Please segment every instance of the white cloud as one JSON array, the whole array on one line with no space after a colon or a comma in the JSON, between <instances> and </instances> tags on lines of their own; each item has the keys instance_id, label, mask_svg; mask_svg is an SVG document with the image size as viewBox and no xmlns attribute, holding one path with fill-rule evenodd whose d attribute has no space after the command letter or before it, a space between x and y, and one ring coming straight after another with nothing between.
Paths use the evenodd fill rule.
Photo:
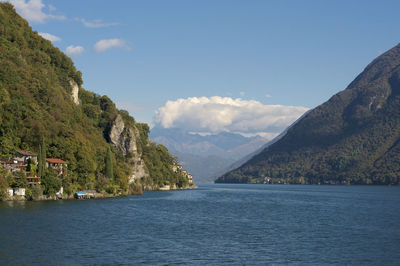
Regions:
<instances>
[{"instance_id":1,"label":"white cloud","mask_svg":"<svg viewBox=\"0 0 400 266\"><path fill-rule=\"evenodd\" d=\"M94 51L98 53L103 52L104 52L109 49L114 48L122 48L129 49L129 47L128 47L123 39L104 39L106 40L101 40L97 42L94 46Z\"/></svg>"},{"instance_id":2,"label":"white cloud","mask_svg":"<svg viewBox=\"0 0 400 266\"><path fill-rule=\"evenodd\" d=\"M271 95L267 93L268 94L265 94L266 99L267 98L271 98L273 96Z\"/></svg>"},{"instance_id":3,"label":"white cloud","mask_svg":"<svg viewBox=\"0 0 400 266\"><path fill-rule=\"evenodd\" d=\"M301 116L309 108L298 106L266 105L254 100L233 99L228 97L212 96L214 97L195 97L173 101L167 101L164 106L158 109L155 116L155 123L165 128L184 128L193 132L218 133L223 131L240 133L244 135L250 135L273 136L281 132L288 126Z\"/></svg>"},{"instance_id":4,"label":"white cloud","mask_svg":"<svg viewBox=\"0 0 400 266\"><path fill-rule=\"evenodd\" d=\"M71 45L67 47L65 52L68 56L72 57L76 57L80 55L84 50L85 49L81 46L75 46Z\"/></svg>"},{"instance_id":5,"label":"white cloud","mask_svg":"<svg viewBox=\"0 0 400 266\"><path fill-rule=\"evenodd\" d=\"M18 13L19 14L30 22L44 23L46 19L54 19L63 20L67 18L64 16L59 15L55 15L48 13L46 13L42 10L47 6L41 1L43 0L11 0L7 1L14 5L15 8ZM49 10L54 12L55 8L55 7L49 5Z\"/></svg>"},{"instance_id":6,"label":"white cloud","mask_svg":"<svg viewBox=\"0 0 400 266\"><path fill-rule=\"evenodd\" d=\"M62 41L60 40L62 39L58 37L49 33L47 33L39 32L38 34L44 38L52 42Z\"/></svg>"},{"instance_id":7,"label":"white cloud","mask_svg":"<svg viewBox=\"0 0 400 266\"><path fill-rule=\"evenodd\" d=\"M80 18L75 18L75 20L81 22L85 27L92 28L101 28L113 26L119 25L120 24L116 22L106 23L101 20L97 19L98 20L88 21L87 20Z\"/></svg>"}]
</instances>

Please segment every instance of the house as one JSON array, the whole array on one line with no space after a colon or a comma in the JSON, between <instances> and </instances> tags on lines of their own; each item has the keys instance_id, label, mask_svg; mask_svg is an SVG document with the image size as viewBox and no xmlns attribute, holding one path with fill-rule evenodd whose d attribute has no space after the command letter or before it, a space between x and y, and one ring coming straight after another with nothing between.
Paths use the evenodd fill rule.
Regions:
<instances>
[{"instance_id":1,"label":"house","mask_svg":"<svg viewBox=\"0 0 400 266\"><path fill-rule=\"evenodd\" d=\"M24 171L26 170L26 163L23 161L19 161L15 159L11 158L4 158L0 160L3 167L7 172Z\"/></svg>"},{"instance_id":2,"label":"house","mask_svg":"<svg viewBox=\"0 0 400 266\"><path fill-rule=\"evenodd\" d=\"M34 160L36 163L38 160L38 155L29 151L25 150L17 150L13 158L18 161L23 161L25 163L30 159Z\"/></svg>"},{"instance_id":3,"label":"house","mask_svg":"<svg viewBox=\"0 0 400 266\"><path fill-rule=\"evenodd\" d=\"M187 174L187 177L189 181L189 184L193 184L193 176L191 174Z\"/></svg>"},{"instance_id":4,"label":"house","mask_svg":"<svg viewBox=\"0 0 400 266\"><path fill-rule=\"evenodd\" d=\"M0 162L4 169L9 172L21 171L25 171L27 167L27 163L29 159L34 160L36 164L37 162L37 154L31 152L26 150L20 150L16 151L13 157L14 158L4 158L0 159Z\"/></svg>"},{"instance_id":5,"label":"house","mask_svg":"<svg viewBox=\"0 0 400 266\"><path fill-rule=\"evenodd\" d=\"M8 188L7 191L8 194L11 198L14 194L14 192L12 188Z\"/></svg>"},{"instance_id":6,"label":"house","mask_svg":"<svg viewBox=\"0 0 400 266\"><path fill-rule=\"evenodd\" d=\"M66 176L67 174L66 170L68 164L64 161L60 159L54 158L47 158L46 161L46 167L51 167L57 171L57 175L60 176Z\"/></svg>"},{"instance_id":7,"label":"house","mask_svg":"<svg viewBox=\"0 0 400 266\"><path fill-rule=\"evenodd\" d=\"M17 196L25 196L25 188L15 188L14 191L14 195Z\"/></svg>"},{"instance_id":8,"label":"house","mask_svg":"<svg viewBox=\"0 0 400 266\"><path fill-rule=\"evenodd\" d=\"M271 184L272 183L272 179L270 177L266 176L265 175L264 182L262 183L267 184Z\"/></svg>"},{"instance_id":9,"label":"house","mask_svg":"<svg viewBox=\"0 0 400 266\"><path fill-rule=\"evenodd\" d=\"M182 170L182 166L176 163L174 163L172 167L172 170L175 172L181 171Z\"/></svg>"}]
</instances>

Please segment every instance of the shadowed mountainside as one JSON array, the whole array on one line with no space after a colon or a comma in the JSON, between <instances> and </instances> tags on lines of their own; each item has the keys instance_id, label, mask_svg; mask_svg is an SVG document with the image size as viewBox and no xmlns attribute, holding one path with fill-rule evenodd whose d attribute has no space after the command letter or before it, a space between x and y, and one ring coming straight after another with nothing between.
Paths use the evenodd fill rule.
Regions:
<instances>
[{"instance_id":1,"label":"shadowed mountainside","mask_svg":"<svg viewBox=\"0 0 400 266\"><path fill-rule=\"evenodd\" d=\"M372 61L359 76L344 90L331 97L328 101L309 112L295 125L288 130L287 134L252 158L240 167L219 177L216 182L241 183L261 183L267 178L272 182L303 183L341 183L364 184L399 184L400 170L400 44Z\"/></svg>"}]
</instances>

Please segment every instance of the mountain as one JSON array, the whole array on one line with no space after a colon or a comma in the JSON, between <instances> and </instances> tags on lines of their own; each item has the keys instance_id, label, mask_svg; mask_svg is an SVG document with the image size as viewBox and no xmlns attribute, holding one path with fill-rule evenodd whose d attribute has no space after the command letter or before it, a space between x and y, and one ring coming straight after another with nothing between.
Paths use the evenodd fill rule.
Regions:
<instances>
[{"instance_id":1,"label":"mountain","mask_svg":"<svg viewBox=\"0 0 400 266\"><path fill-rule=\"evenodd\" d=\"M301 120L309 111L305 113L288 127L281 133L277 136L263 145L259 148L254 151L255 152L250 153L244 157L239 160L235 162L227 168L225 172L221 173L221 175L225 173L240 167L241 166L248 161L253 157L257 155L270 146L281 139L282 137L286 135L286 134L290 128L297 124L297 122Z\"/></svg>"},{"instance_id":2,"label":"mountain","mask_svg":"<svg viewBox=\"0 0 400 266\"><path fill-rule=\"evenodd\" d=\"M222 132L218 134L208 135L202 135L191 133L184 129L155 127L151 131L149 135L152 140L166 146L171 153L179 158L180 164L186 168L194 177L196 181L201 183L214 181L216 177L232 169L230 166L235 162L258 149L268 141L260 136L252 137L245 137L241 135L227 132Z\"/></svg>"},{"instance_id":3,"label":"mountain","mask_svg":"<svg viewBox=\"0 0 400 266\"><path fill-rule=\"evenodd\" d=\"M137 122L126 111L118 110L113 102L106 96L97 95L82 88L83 81L80 72L76 70L72 60L37 33L33 31L27 22L17 14L11 4L2 2L0 6L0 156L10 158L16 150L27 150L40 154L45 150L47 157L59 158L68 163L68 175L61 179L65 192L69 193L83 188L114 193L128 193L141 188L156 189L167 184L183 187L188 184L188 178L175 168L176 161L163 146L155 144L148 139L149 126ZM0 184L5 186L7 179L12 180L15 176L9 175L0 169ZM42 178L48 182L53 174L49 173ZM106 156L109 168L114 170L106 172ZM53 184L60 184L55 178ZM110 149L111 153L106 152Z\"/></svg>"},{"instance_id":4,"label":"mountain","mask_svg":"<svg viewBox=\"0 0 400 266\"><path fill-rule=\"evenodd\" d=\"M261 183L265 181L285 183L335 184L339 183L354 184L399 184L400 170L400 44L373 60L356 78L346 89L336 94L326 102L307 113L277 141L263 150L241 166L219 177L215 182L242 183Z\"/></svg>"}]
</instances>

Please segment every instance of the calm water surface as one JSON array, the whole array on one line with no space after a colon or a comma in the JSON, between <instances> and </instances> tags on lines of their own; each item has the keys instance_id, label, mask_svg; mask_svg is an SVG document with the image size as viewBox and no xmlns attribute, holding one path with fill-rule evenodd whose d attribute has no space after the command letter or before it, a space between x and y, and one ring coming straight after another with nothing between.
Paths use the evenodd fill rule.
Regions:
<instances>
[{"instance_id":1,"label":"calm water surface","mask_svg":"<svg viewBox=\"0 0 400 266\"><path fill-rule=\"evenodd\" d=\"M34 202L12 202L0 203L0 264L54 264L61 265L92 264L149 264L154 265L177 264L219 265L298 264L342 264L400 265L400 187L350 186L243 185L203 185L197 190L162 192L149 192L141 196L113 199L78 201Z\"/></svg>"}]
</instances>

